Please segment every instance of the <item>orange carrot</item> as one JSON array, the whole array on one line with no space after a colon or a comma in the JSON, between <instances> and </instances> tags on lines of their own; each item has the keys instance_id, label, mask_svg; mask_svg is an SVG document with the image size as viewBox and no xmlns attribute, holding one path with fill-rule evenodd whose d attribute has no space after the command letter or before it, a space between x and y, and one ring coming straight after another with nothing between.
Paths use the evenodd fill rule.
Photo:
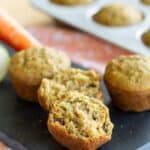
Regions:
<instances>
[{"instance_id":1,"label":"orange carrot","mask_svg":"<svg viewBox=\"0 0 150 150\"><path fill-rule=\"evenodd\" d=\"M5 42L11 46L13 48L19 51L20 50L34 47L38 47L42 45L35 39L26 31L25 30L24 28L11 17L5 12L2 10L0 10L0 40L4 41Z\"/></svg>"}]
</instances>

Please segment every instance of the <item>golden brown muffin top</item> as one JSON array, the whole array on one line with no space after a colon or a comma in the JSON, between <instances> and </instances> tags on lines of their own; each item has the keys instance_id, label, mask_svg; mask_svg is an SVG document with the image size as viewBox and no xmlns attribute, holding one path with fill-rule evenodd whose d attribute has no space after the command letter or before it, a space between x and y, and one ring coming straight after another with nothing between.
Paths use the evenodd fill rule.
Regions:
<instances>
[{"instance_id":1,"label":"golden brown muffin top","mask_svg":"<svg viewBox=\"0 0 150 150\"><path fill-rule=\"evenodd\" d=\"M147 5L150 5L150 0L141 0L141 2Z\"/></svg>"},{"instance_id":2,"label":"golden brown muffin top","mask_svg":"<svg viewBox=\"0 0 150 150\"><path fill-rule=\"evenodd\" d=\"M133 7L126 4L118 3L113 3L115 4L110 4L106 6L105 6L101 9L98 11L94 17L95 21L102 24L110 26L125 26L135 24L143 20L143 14L139 11L137 10Z\"/></svg>"},{"instance_id":3,"label":"golden brown muffin top","mask_svg":"<svg viewBox=\"0 0 150 150\"><path fill-rule=\"evenodd\" d=\"M150 90L150 57L143 56L137 55L132 55L128 56L121 56L109 62L106 68L104 78L106 82L115 88L120 89L127 91L143 91Z\"/></svg>"},{"instance_id":4,"label":"golden brown muffin top","mask_svg":"<svg viewBox=\"0 0 150 150\"><path fill-rule=\"evenodd\" d=\"M150 30L146 31L142 36L142 39L145 45L150 46Z\"/></svg>"},{"instance_id":5,"label":"golden brown muffin top","mask_svg":"<svg viewBox=\"0 0 150 150\"><path fill-rule=\"evenodd\" d=\"M11 62L9 69L9 72L11 76L13 76L19 80L26 83L27 84L35 85L39 84L44 77L51 78L57 73L64 69L69 68L70 66L70 61L69 59L63 52L48 48L33 48L31 49L24 50L22 51L17 53L12 57Z\"/></svg>"},{"instance_id":6,"label":"golden brown muffin top","mask_svg":"<svg viewBox=\"0 0 150 150\"><path fill-rule=\"evenodd\" d=\"M52 0L53 2L58 4L71 6L78 5L87 4L92 2L95 0Z\"/></svg>"},{"instance_id":7,"label":"golden brown muffin top","mask_svg":"<svg viewBox=\"0 0 150 150\"><path fill-rule=\"evenodd\" d=\"M100 101L96 99L89 97L77 92L68 92L62 101L58 103L55 103L50 113L48 121L48 125L51 124L55 124L59 126L64 128L67 132L68 133L79 138L88 139L88 138L106 136L106 135L110 136L112 133L113 124L111 123L109 115L109 111L107 107Z\"/></svg>"}]
</instances>

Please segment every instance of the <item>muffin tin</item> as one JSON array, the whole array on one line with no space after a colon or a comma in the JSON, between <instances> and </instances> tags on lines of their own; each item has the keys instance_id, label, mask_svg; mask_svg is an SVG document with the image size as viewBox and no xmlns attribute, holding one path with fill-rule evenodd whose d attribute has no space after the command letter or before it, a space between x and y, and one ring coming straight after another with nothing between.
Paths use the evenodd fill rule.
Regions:
<instances>
[{"instance_id":1,"label":"muffin tin","mask_svg":"<svg viewBox=\"0 0 150 150\"><path fill-rule=\"evenodd\" d=\"M142 54L146 55L150 55L150 47L148 47L142 42L141 37L144 31L146 31L150 26L150 7L145 5L139 0L122 0L121 3L127 4L132 6L143 13L144 15L144 20L141 22L137 24L129 26L123 27L113 27L101 25L97 23L93 20L93 15L100 9L108 4L120 2L119 0L96 0L92 3L84 5L76 6L69 6L59 5L54 3L49 0L29 0L33 6L39 9L61 21L66 23L77 28L92 34L100 38L102 38L108 41L133 52Z\"/></svg>"}]
</instances>

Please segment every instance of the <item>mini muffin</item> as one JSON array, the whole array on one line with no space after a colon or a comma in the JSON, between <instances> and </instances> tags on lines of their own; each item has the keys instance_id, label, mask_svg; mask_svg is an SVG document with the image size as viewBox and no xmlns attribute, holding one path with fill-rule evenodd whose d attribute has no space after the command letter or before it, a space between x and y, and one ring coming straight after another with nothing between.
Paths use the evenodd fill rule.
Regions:
<instances>
[{"instance_id":1,"label":"mini muffin","mask_svg":"<svg viewBox=\"0 0 150 150\"><path fill-rule=\"evenodd\" d=\"M43 81L42 81L38 91L38 97L40 105L46 110L49 110L49 106L50 107L54 100L53 99L54 96L57 97L58 91L62 89L68 91L75 90L80 92L88 96L94 97L98 99L101 99L102 97L102 93L100 85L100 75L97 73L93 71L86 71L79 69L69 68L54 76L55 77L51 80L47 79L43 79Z\"/></svg>"},{"instance_id":2,"label":"mini muffin","mask_svg":"<svg viewBox=\"0 0 150 150\"><path fill-rule=\"evenodd\" d=\"M33 101L37 102L37 90L43 78L51 78L58 73L63 70L70 67L70 61L69 59L63 52L54 50L55 49L43 48L34 48L32 49L24 50L15 54L12 58L11 61L9 68L9 74L13 85L18 95L25 100Z\"/></svg>"},{"instance_id":3,"label":"mini muffin","mask_svg":"<svg viewBox=\"0 0 150 150\"><path fill-rule=\"evenodd\" d=\"M64 98L63 96L63 100L59 102L54 104L49 114L48 123L48 130L59 143L71 150L94 150L110 140L111 138L112 133L113 125L110 120L108 108L100 101L94 98L86 96L80 93L76 92L68 92Z\"/></svg>"},{"instance_id":4,"label":"mini muffin","mask_svg":"<svg viewBox=\"0 0 150 150\"><path fill-rule=\"evenodd\" d=\"M150 30L146 31L142 36L142 39L145 45L150 46Z\"/></svg>"},{"instance_id":5,"label":"mini muffin","mask_svg":"<svg viewBox=\"0 0 150 150\"><path fill-rule=\"evenodd\" d=\"M92 2L95 0L52 0L52 2L62 5L66 5L71 6L78 5L87 4Z\"/></svg>"},{"instance_id":6,"label":"mini muffin","mask_svg":"<svg viewBox=\"0 0 150 150\"><path fill-rule=\"evenodd\" d=\"M146 5L150 5L150 0L142 0L140 1Z\"/></svg>"},{"instance_id":7,"label":"mini muffin","mask_svg":"<svg viewBox=\"0 0 150 150\"><path fill-rule=\"evenodd\" d=\"M139 112L144 111L150 109L150 57L143 56L137 55L131 55L129 56L121 56L118 58L114 59L107 65L104 77L105 82L112 98L112 101L114 105L121 109L125 111L132 111Z\"/></svg>"},{"instance_id":8,"label":"mini muffin","mask_svg":"<svg viewBox=\"0 0 150 150\"><path fill-rule=\"evenodd\" d=\"M109 26L126 26L135 24L141 22L143 19L143 15L142 13L131 6L130 6L126 4L116 3L114 4L110 4L104 7L97 12L94 17L94 20L98 23Z\"/></svg>"}]
</instances>

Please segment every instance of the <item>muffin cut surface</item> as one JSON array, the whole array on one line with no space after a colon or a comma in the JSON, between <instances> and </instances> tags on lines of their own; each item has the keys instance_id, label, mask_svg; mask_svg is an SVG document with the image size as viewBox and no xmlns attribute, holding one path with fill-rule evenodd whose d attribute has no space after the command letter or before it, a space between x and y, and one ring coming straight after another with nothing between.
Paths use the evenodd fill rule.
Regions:
<instances>
[{"instance_id":1,"label":"muffin cut surface","mask_svg":"<svg viewBox=\"0 0 150 150\"><path fill-rule=\"evenodd\" d=\"M38 100L42 108L43 108L48 111L51 109L53 104L57 101L61 101L62 99L62 95L64 95L64 92L67 92L66 88L64 88L66 87L60 84L55 82L56 81L45 79L43 79L40 86L38 90Z\"/></svg>"},{"instance_id":2,"label":"muffin cut surface","mask_svg":"<svg viewBox=\"0 0 150 150\"><path fill-rule=\"evenodd\" d=\"M48 126L50 133L54 136L56 140L65 146L71 149L83 149L88 150L93 149L93 150L111 139L112 129L113 129L113 125L110 120L108 108L100 101L94 98L86 96L78 92L71 92L67 93L62 101L54 104L50 112L48 120ZM79 141L79 139L82 144L83 145L78 145ZM62 137L58 137L60 136L57 134L61 134L62 132ZM70 137L70 141L65 142L67 138L69 140ZM75 148L71 147L75 144ZM96 140L95 142L92 140Z\"/></svg>"},{"instance_id":3,"label":"muffin cut surface","mask_svg":"<svg viewBox=\"0 0 150 150\"><path fill-rule=\"evenodd\" d=\"M69 68L71 69L67 69L56 75L54 77L52 80L47 79L43 79L39 88L38 93L39 101L41 105L44 109L49 110L55 100L56 99L58 98L59 100L59 94L60 94L62 90L67 92L70 91L77 91L82 93L88 96L94 97L100 100L104 100L102 98L102 93L100 85L100 75L93 71L84 71L84 70Z\"/></svg>"},{"instance_id":4,"label":"muffin cut surface","mask_svg":"<svg viewBox=\"0 0 150 150\"><path fill-rule=\"evenodd\" d=\"M85 70L70 68L63 71L55 76L54 76L53 80L54 80L58 83L59 83L63 85L68 89L66 90L76 90L83 93L88 96L91 96L96 98L100 98L102 97L102 93L100 92L101 86L100 88L100 83L101 79L100 74L96 73L95 71L89 70Z\"/></svg>"}]
</instances>

